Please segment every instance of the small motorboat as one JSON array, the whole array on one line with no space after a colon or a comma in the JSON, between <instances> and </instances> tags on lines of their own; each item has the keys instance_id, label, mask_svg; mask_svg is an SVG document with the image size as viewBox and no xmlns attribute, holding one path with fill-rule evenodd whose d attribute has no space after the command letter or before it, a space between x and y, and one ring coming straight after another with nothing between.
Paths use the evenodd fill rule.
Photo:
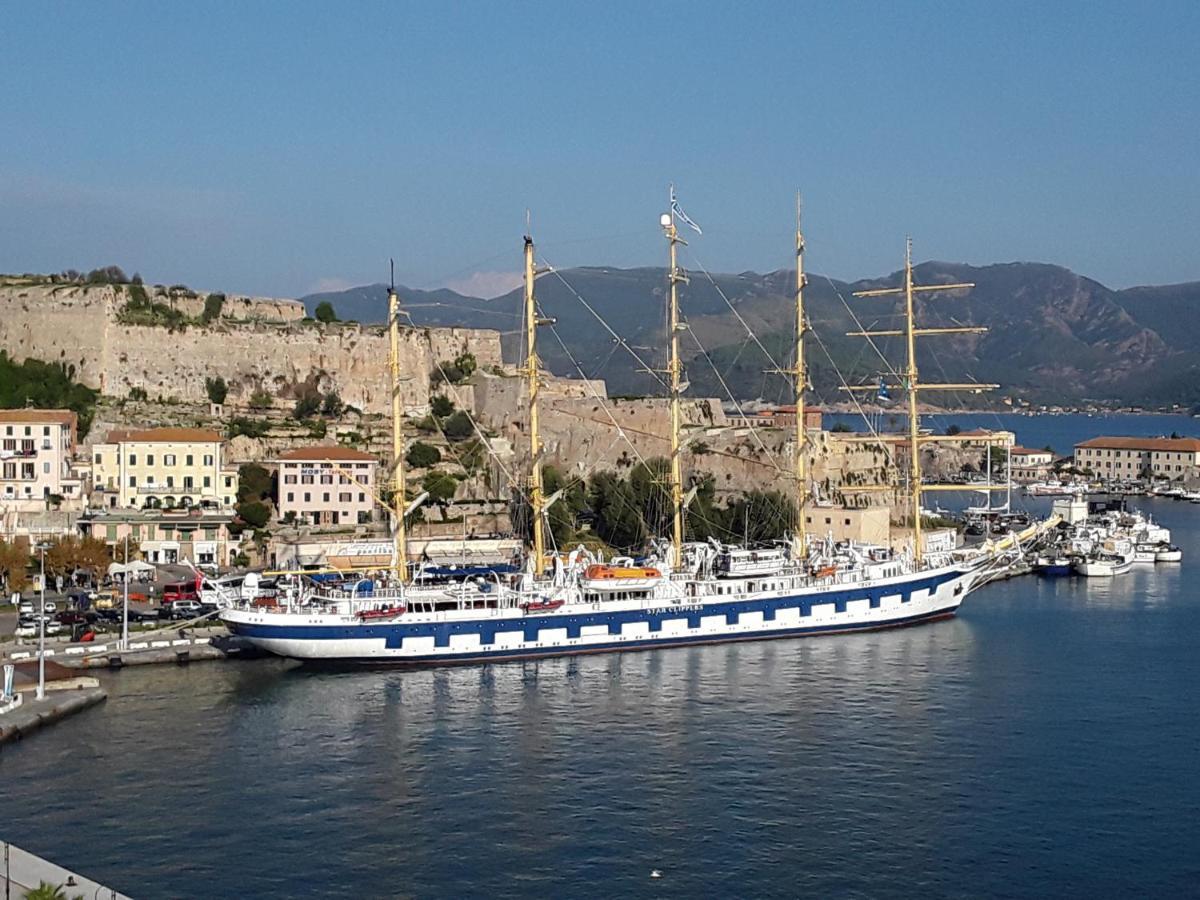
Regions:
<instances>
[{"instance_id":1,"label":"small motorboat","mask_svg":"<svg viewBox=\"0 0 1200 900\"><path fill-rule=\"evenodd\" d=\"M402 605L362 610L358 612L358 617L365 621L393 618L402 615L406 614L406 607Z\"/></svg>"},{"instance_id":2,"label":"small motorboat","mask_svg":"<svg viewBox=\"0 0 1200 900\"><path fill-rule=\"evenodd\" d=\"M1140 543L1135 546L1133 562L1139 564L1152 564L1156 561L1157 555L1157 548L1155 544Z\"/></svg>"},{"instance_id":3,"label":"small motorboat","mask_svg":"<svg viewBox=\"0 0 1200 900\"><path fill-rule=\"evenodd\" d=\"M1156 550L1155 557L1156 562L1178 562L1182 560L1182 550L1177 546L1169 545L1167 546L1161 546Z\"/></svg>"},{"instance_id":4,"label":"small motorboat","mask_svg":"<svg viewBox=\"0 0 1200 900\"><path fill-rule=\"evenodd\" d=\"M1132 569L1132 560L1114 556L1099 555L1090 557L1081 557L1074 562L1073 568L1076 573L1087 577L1109 577L1127 573Z\"/></svg>"},{"instance_id":5,"label":"small motorboat","mask_svg":"<svg viewBox=\"0 0 1200 900\"><path fill-rule=\"evenodd\" d=\"M544 598L539 600L531 601L522 604L522 609L527 613L542 613L551 611L561 608L566 602L562 599L556 599Z\"/></svg>"},{"instance_id":6,"label":"small motorboat","mask_svg":"<svg viewBox=\"0 0 1200 900\"><path fill-rule=\"evenodd\" d=\"M1045 577L1057 577L1070 575L1072 570L1072 562L1068 557L1046 555L1037 557L1034 566L1036 573Z\"/></svg>"}]
</instances>

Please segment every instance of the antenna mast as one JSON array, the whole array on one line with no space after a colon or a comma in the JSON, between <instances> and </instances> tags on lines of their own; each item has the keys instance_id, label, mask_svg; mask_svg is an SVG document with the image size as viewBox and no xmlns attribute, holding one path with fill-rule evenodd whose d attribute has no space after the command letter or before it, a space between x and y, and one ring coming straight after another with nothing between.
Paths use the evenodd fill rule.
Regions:
<instances>
[{"instance_id":1,"label":"antenna mast","mask_svg":"<svg viewBox=\"0 0 1200 900\"><path fill-rule=\"evenodd\" d=\"M544 494L542 475L542 449L539 433L539 362L536 350L537 327L543 322L538 318L534 290L534 282L536 275L534 264L534 244L530 235L527 220L527 233L524 239L524 314L526 330L527 355L524 368L528 386L531 469L530 499L531 505L534 561L534 575L541 575L545 570Z\"/></svg>"},{"instance_id":2,"label":"antenna mast","mask_svg":"<svg viewBox=\"0 0 1200 900\"><path fill-rule=\"evenodd\" d=\"M669 278L668 321L670 354L667 372L669 378L671 434L670 483L673 517L672 540L674 570L678 571L682 568L683 520L683 509L684 505L680 451L681 412L680 405L681 383L681 365L679 357L679 333L685 328L679 323L678 285L688 281L688 276L677 266L677 246L688 242L679 237L675 221L677 209L673 185L670 190L670 210L660 218L669 246Z\"/></svg>"},{"instance_id":3,"label":"antenna mast","mask_svg":"<svg viewBox=\"0 0 1200 900\"><path fill-rule=\"evenodd\" d=\"M401 584L408 583L408 559L405 517L407 502L404 463L404 441L402 427L403 406L400 392L399 301L394 282L394 260L390 260L390 280L388 298L388 313L390 348L391 402L392 424L392 449L393 455L391 479L393 493L392 501L394 552Z\"/></svg>"}]
</instances>

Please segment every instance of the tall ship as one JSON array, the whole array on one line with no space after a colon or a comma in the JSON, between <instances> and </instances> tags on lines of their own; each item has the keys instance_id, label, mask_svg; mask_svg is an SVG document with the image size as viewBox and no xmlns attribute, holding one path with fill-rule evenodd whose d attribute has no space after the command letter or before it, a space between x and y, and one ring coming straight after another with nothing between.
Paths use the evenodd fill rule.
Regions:
<instances>
[{"instance_id":1,"label":"tall ship","mask_svg":"<svg viewBox=\"0 0 1200 900\"><path fill-rule=\"evenodd\" d=\"M905 304L903 330L858 332L859 336L892 335L904 338L907 358L900 379L908 404L908 516L913 540L902 550L806 534L804 509L812 499L806 468L805 392L807 387L804 240L797 206L794 297L795 355L788 370L797 407L790 473L799 513L789 544L762 548L686 540L688 502L681 462L681 396L685 388L679 343L682 329L678 290L688 277L678 264L679 221L695 226L678 207L672 190L670 209L660 219L669 254L666 320L669 355L665 371L670 413L669 495L672 509L670 534L654 541L644 557L603 560L585 550L548 549L548 508L557 498L545 496L539 424L540 361L537 350L538 328L545 324L535 297L535 249L528 233L524 241L524 320L526 355L522 366L528 399L530 546L520 571L447 586L415 584L408 563L402 410L397 378L401 308L394 286L389 292L392 386L392 494L393 568L390 578L333 589L311 584L267 606L232 602L219 616L231 631L274 655L315 662L414 665L468 663L844 633L919 624L953 616L970 591L986 579L988 557L969 557L950 548L926 550L922 524L922 496L927 491L957 487L923 484L919 448L923 443L942 439L921 432L917 398L923 389L978 391L991 385L919 383L916 339L932 333L983 330L918 328L914 321L914 296L924 292L969 289L973 284L914 285L911 240L907 245L902 286L862 292L857 297L896 296Z\"/></svg>"}]
</instances>

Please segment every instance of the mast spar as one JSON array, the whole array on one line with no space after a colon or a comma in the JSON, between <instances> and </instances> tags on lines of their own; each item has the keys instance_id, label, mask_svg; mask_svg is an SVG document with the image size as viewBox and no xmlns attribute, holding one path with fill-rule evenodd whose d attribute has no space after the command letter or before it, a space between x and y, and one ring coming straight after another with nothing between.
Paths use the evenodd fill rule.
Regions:
<instances>
[{"instance_id":1,"label":"mast spar","mask_svg":"<svg viewBox=\"0 0 1200 900\"><path fill-rule=\"evenodd\" d=\"M663 214L660 221L669 245L669 272L668 321L670 354L667 370L669 378L671 431L670 485L673 514L672 541L674 571L682 569L683 524L684 506L680 446L681 414L680 404L681 384L681 365L679 357L679 334L685 327L679 322L678 285L688 281L688 276L677 266L677 246L688 242L679 237L675 219L678 209L672 184L670 191L670 208L668 213Z\"/></svg>"},{"instance_id":2,"label":"mast spar","mask_svg":"<svg viewBox=\"0 0 1200 900\"><path fill-rule=\"evenodd\" d=\"M524 239L524 314L526 330L527 355L524 366L528 389L531 466L530 495L535 577L545 571L544 492L542 474L542 451L539 432L539 362L536 349L537 327L544 322L538 317L534 289L534 281L537 274L534 263L534 244L531 236L527 233Z\"/></svg>"},{"instance_id":3,"label":"mast spar","mask_svg":"<svg viewBox=\"0 0 1200 900\"><path fill-rule=\"evenodd\" d=\"M964 391L977 393L998 388L998 384L964 383L920 383L916 357L916 337L941 334L981 334L987 331L986 327L969 326L937 328L916 327L915 319L914 294L921 293L971 289L974 283L958 283L927 285L914 285L912 259L912 241L910 236L906 241L904 284L900 287L855 292L854 297L871 297L900 295L904 297L905 328L897 330L868 330L846 333L858 337L903 336L906 342L906 360L903 378L908 399L909 491L909 505L913 524L914 558L918 563L923 559L921 508L922 494L927 491L962 490L961 485L923 485L920 461L920 446L925 443L954 442L957 438L953 436L920 436L918 391L925 390ZM875 386L851 386L846 390L875 391Z\"/></svg>"},{"instance_id":4,"label":"mast spar","mask_svg":"<svg viewBox=\"0 0 1200 900\"><path fill-rule=\"evenodd\" d=\"M801 559L807 555L805 512L807 497L805 452L807 435L805 424L805 392L807 385L807 376L804 353L805 320L803 291L805 286L804 259L805 244L801 224L801 197L798 190L796 200L796 283L795 292L796 338L795 366L793 370L796 412L795 433L795 475L797 486L797 518L796 533Z\"/></svg>"},{"instance_id":5,"label":"mast spar","mask_svg":"<svg viewBox=\"0 0 1200 900\"><path fill-rule=\"evenodd\" d=\"M401 584L408 582L408 560L405 515L407 503L404 463L404 441L402 427L403 408L400 387L399 321L400 315L399 301L394 282L394 262L390 261L391 275L388 297L388 313L390 348L389 366L391 379L392 447L392 509L395 564Z\"/></svg>"}]
</instances>

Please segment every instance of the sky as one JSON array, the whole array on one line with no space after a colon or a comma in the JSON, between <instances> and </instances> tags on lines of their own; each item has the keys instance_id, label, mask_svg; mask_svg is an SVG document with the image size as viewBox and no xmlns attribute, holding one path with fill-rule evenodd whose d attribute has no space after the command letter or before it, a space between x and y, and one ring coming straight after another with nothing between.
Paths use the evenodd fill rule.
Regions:
<instances>
[{"instance_id":1,"label":"sky","mask_svg":"<svg viewBox=\"0 0 1200 900\"><path fill-rule=\"evenodd\" d=\"M1064 2L588 3L50 2L7 4L0 13L0 272L50 271L118 264L152 282L185 283L199 289L287 296L385 280L389 256L396 259L397 281L412 287L449 286L485 297L511 287L519 269L527 208L541 257L550 265L662 265L666 249L657 223L673 181L685 211L702 226L682 261L692 269L768 271L792 266L795 192L803 191L808 270L847 279L885 274L902 264L905 235L913 235L915 257L981 264L1019 260L1055 262L1114 287L1200 280L1200 62L1200 2Z\"/></svg>"}]
</instances>

